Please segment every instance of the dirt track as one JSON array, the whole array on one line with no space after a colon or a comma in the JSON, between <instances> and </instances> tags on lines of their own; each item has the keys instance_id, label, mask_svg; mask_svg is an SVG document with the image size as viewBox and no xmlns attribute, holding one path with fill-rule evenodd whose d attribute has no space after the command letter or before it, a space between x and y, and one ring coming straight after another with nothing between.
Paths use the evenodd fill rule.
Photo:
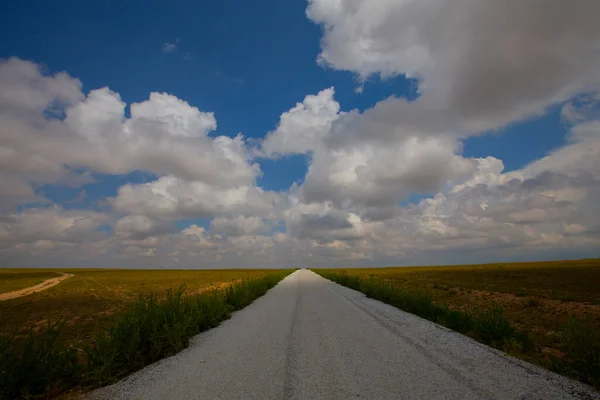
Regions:
<instances>
[{"instance_id":1,"label":"dirt track","mask_svg":"<svg viewBox=\"0 0 600 400\"><path fill-rule=\"evenodd\" d=\"M43 291L57 285L61 282L73 276L72 274L62 273L62 275L58 277L49 279L37 285L19 290L6 293L0 294L0 301L4 301L21 297L31 294Z\"/></svg>"}]
</instances>

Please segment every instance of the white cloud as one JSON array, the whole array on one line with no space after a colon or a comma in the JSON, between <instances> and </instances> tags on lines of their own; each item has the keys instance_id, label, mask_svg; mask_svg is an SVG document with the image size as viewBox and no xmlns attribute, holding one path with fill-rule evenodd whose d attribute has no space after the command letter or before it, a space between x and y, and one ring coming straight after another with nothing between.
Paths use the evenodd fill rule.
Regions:
<instances>
[{"instance_id":1,"label":"white cloud","mask_svg":"<svg viewBox=\"0 0 600 400\"><path fill-rule=\"evenodd\" d=\"M258 166L251 164L242 136L234 138L219 136L213 139L206 135L216 128L216 121L213 114L202 112L174 96L166 94L152 93L149 100L141 103L135 103L130 106L131 117L127 120L124 115L125 104L120 100L119 95L105 88L90 93L85 101L77 104L67 110L66 123L72 132L77 134L77 139L83 139L88 152L73 156L71 163L88 167L98 171L117 174L137 170L151 171L160 174L171 174L185 178L213 182L237 184L251 182L258 173Z\"/></svg>"},{"instance_id":2,"label":"white cloud","mask_svg":"<svg viewBox=\"0 0 600 400\"><path fill-rule=\"evenodd\" d=\"M459 143L451 139L410 137L393 143L363 143L342 148L326 148L315 152L304 183L299 191L306 201L331 201L339 207L362 206L372 207L392 205L414 192L429 193L437 191L446 182L469 174L473 168L473 163L456 154L460 149Z\"/></svg>"},{"instance_id":3,"label":"white cloud","mask_svg":"<svg viewBox=\"0 0 600 400\"><path fill-rule=\"evenodd\" d=\"M339 116L340 106L338 102L334 100L334 88L321 90L317 95L307 95L302 103L297 103L296 106L281 115L277 129L269 133L262 143L262 150L269 156L279 156L289 154L304 154L315 150L321 143L325 135L329 133L332 124Z\"/></svg>"},{"instance_id":4,"label":"white cloud","mask_svg":"<svg viewBox=\"0 0 600 400\"><path fill-rule=\"evenodd\" d=\"M115 234L117 238L124 239L142 240L148 238L164 235L177 232L176 226L170 221L158 220L154 220L142 215L129 215L131 216L126 216L117 221L115 228Z\"/></svg>"},{"instance_id":5,"label":"white cloud","mask_svg":"<svg viewBox=\"0 0 600 400\"><path fill-rule=\"evenodd\" d=\"M211 230L222 233L228 236L236 236L255 235L265 230L266 226L262 218L255 216L246 217L242 215L238 215L230 218L222 217L214 218L211 222Z\"/></svg>"},{"instance_id":6,"label":"white cloud","mask_svg":"<svg viewBox=\"0 0 600 400\"><path fill-rule=\"evenodd\" d=\"M163 93L151 93L149 100L130 105L130 118L125 117L126 106L118 94L106 88L93 90L86 96L81 92L81 83L64 72L53 75L43 75L39 66L27 61L12 58L0 63L0 79L3 89L0 99L0 177L15 186L14 193L25 193L29 187L48 183L78 185L93 181L87 170L112 174L121 174L141 170L224 186L252 184L260 171L258 164L252 163L242 135L232 138L224 136L209 137L208 133L217 127L213 113L203 112L174 96Z\"/></svg>"},{"instance_id":7,"label":"white cloud","mask_svg":"<svg viewBox=\"0 0 600 400\"><path fill-rule=\"evenodd\" d=\"M390 99L363 113L354 110L348 113L340 112L339 105L333 98L334 89L326 89L315 95L308 95L304 101L281 115L280 122L276 130L270 133L262 143L262 149L269 155L276 157L281 154L311 152L308 171L303 183L297 190L297 195L304 203L321 202L332 202L336 207L346 209L369 219L379 219L389 217L394 211L396 204L413 193L434 193L450 181L460 179L474 171L475 163L460 156L462 147L456 136L442 130L442 123L426 115L423 108L415 108L404 100Z\"/></svg>"},{"instance_id":8,"label":"white cloud","mask_svg":"<svg viewBox=\"0 0 600 400\"><path fill-rule=\"evenodd\" d=\"M58 206L53 206L48 208L42 208L26 209L18 213L11 213L0 217L0 248L4 251L9 250L14 246L41 243L45 243L47 248L51 243L69 243L74 244L100 240L106 237L106 233L97 229L111 222L110 216L93 211L66 210Z\"/></svg>"},{"instance_id":9,"label":"white cloud","mask_svg":"<svg viewBox=\"0 0 600 400\"><path fill-rule=\"evenodd\" d=\"M5 60L0 59L0 96L0 109L18 114L29 111L40 112L48 109L52 110L75 103L84 97L81 91L82 84L78 79L74 79L64 72L59 72L52 76L45 76L40 73L40 66L14 57Z\"/></svg>"},{"instance_id":10,"label":"white cloud","mask_svg":"<svg viewBox=\"0 0 600 400\"><path fill-rule=\"evenodd\" d=\"M220 216L228 216L237 214L267 216L276 209L283 199L277 193L266 191L254 185L226 186L211 185L203 182L195 181L191 182L179 179L172 176L167 176L150 183L134 185L130 184L122 186L112 204L116 210L133 214L141 214L154 217L171 218L202 218Z\"/></svg>"},{"instance_id":11,"label":"white cloud","mask_svg":"<svg viewBox=\"0 0 600 400\"><path fill-rule=\"evenodd\" d=\"M555 151L547 156L528 165L522 172L529 177L538 175L545 171L567 174L572 177L588 175L595 177L600 176L600 120L595 121L588 121L575 126L571 130L568 137L572 142Z\"/></svg>"},{"instance_id":12,"label":"white cloud","mask_svg":"<svg viewBox=\"0 0 600 400\"><path fill-rule=\"evenodd\" d=\"M163 42L162 51L165 53L171 53L177 51L178 47L178 45L177 43L173 43L165 42L164 44Z\"/></svg>"},{"instance_id":13,"label":"white cloud","mask_svg":"<svg viewBox=\"0 0 600 400\"><path fill-rule=\"evenodd\" d=\"M600 3L593 0L578 0L573 3L560 0L535 0L518 2L465 0L437 0L424 2L419 0L384 0L374 3L367 0L310 0L307 12L308 17L325 28L318 61L333 68L356 72L363 80L375 73L387 77L403 74L421 79L420 90L426 102L441 103L469 121L469 126L476 130L490 129L541 111L547 106L600 84L600 54L597 50L600 30L595 17L600 11Z\"/></svg>"}]
</instances>

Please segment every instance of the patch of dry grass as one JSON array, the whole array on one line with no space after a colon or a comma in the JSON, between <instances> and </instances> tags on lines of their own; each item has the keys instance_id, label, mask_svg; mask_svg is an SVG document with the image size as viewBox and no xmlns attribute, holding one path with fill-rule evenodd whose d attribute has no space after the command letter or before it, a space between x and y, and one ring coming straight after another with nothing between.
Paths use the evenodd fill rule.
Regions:
<instances>
[{"instance_id":1,"label":"patch of dry grass","mask_svg":"<svg viewBox=\"0 0 600 400\"><path fill-rule=\"evenodd\" d=\"M43 329L50 323L63 319L67 321L62 333L61 339L68 340L77 337L85 339L94 329L98 323L102 323L108 317L122 310L136 301L139 295L147 295L151 293L165 294L168 288L175 290L185 284L187 294L196 294L209 289L220 288L241 280L255 278L264 276L274 270L130 270L108 269L63 269L59 270L39 269L11 269L2 271L3 274L13 274L24 277L28 275L38 277L44 276L55 277L59 271L74 274L74 276L47 290L20 298L0 302L0 331L16 326L21 326L25 331L31 327Z\"/></svg>"}]
</instances>

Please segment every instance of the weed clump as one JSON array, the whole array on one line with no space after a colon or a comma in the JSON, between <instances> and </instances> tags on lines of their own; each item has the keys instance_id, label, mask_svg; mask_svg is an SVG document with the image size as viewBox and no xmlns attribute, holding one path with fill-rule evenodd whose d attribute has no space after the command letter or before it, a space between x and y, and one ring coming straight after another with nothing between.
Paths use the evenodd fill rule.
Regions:
<instances>
[{"instance_id":1,"label":"weed clump","mask_svg":"<svg viewBox=\"0 0 600 400\"><path fill-rule=\"evenodd\" d=\"M591 321L587 319L580 319L572 318L567 326L562 333L564 356L559 358L555 356L550 358L550 369L555 371L575 378L600 388L600 334Z\"/></svg>"},{"instance_id":2,"label":"weed clump","mask_svg":"<svg viewBox=\"0 0 600 400\"><path fill-rule=\"evenodd\" d=\"M78 375L81 371L77 361L77 351L72 347L57 345L57 339L64 325L64 321L59 321L53 324L48 324L40 335L35 334L33 330L29 330L24 339L16 340L17 328L10 333L0 333L0 399L28 398L37 394L45 393L49 396L58 393L66 387L72 385L74 377Z\"/></svg>"},{"instance_id":3,"label":"weed clump","mask_svg":"<svg viewBox=\"0 0 600 400\"><path fill-rule=\"evenodd\" d=\"M527 301L526 305L529 307L538 307L540 305L540 301L532 297Z\"/></svg>"}]
</instances>

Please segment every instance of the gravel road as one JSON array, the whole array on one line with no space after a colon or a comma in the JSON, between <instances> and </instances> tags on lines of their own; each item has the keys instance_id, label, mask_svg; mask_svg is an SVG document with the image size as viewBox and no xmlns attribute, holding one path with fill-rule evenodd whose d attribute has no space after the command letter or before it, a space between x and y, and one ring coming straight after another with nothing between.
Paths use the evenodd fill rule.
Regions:
<instances>
[{"instance_id":1,"label":"gravel road","mask_svg":"<svg viewBox=\"0 0 600 400\"><path fill-rule=\"evenodd\" d=\"M258 399L428 399L599 399L600 395L591 388L506 356L495 350L420 318L366 297L362 294L330 282L307 270L299 270L286 278L265 295L218 327L195 337L189 348L178 354L148 367L114 385L97 390L88 395L88 399L162 399Z\"/></svg>"}]
</instances>

